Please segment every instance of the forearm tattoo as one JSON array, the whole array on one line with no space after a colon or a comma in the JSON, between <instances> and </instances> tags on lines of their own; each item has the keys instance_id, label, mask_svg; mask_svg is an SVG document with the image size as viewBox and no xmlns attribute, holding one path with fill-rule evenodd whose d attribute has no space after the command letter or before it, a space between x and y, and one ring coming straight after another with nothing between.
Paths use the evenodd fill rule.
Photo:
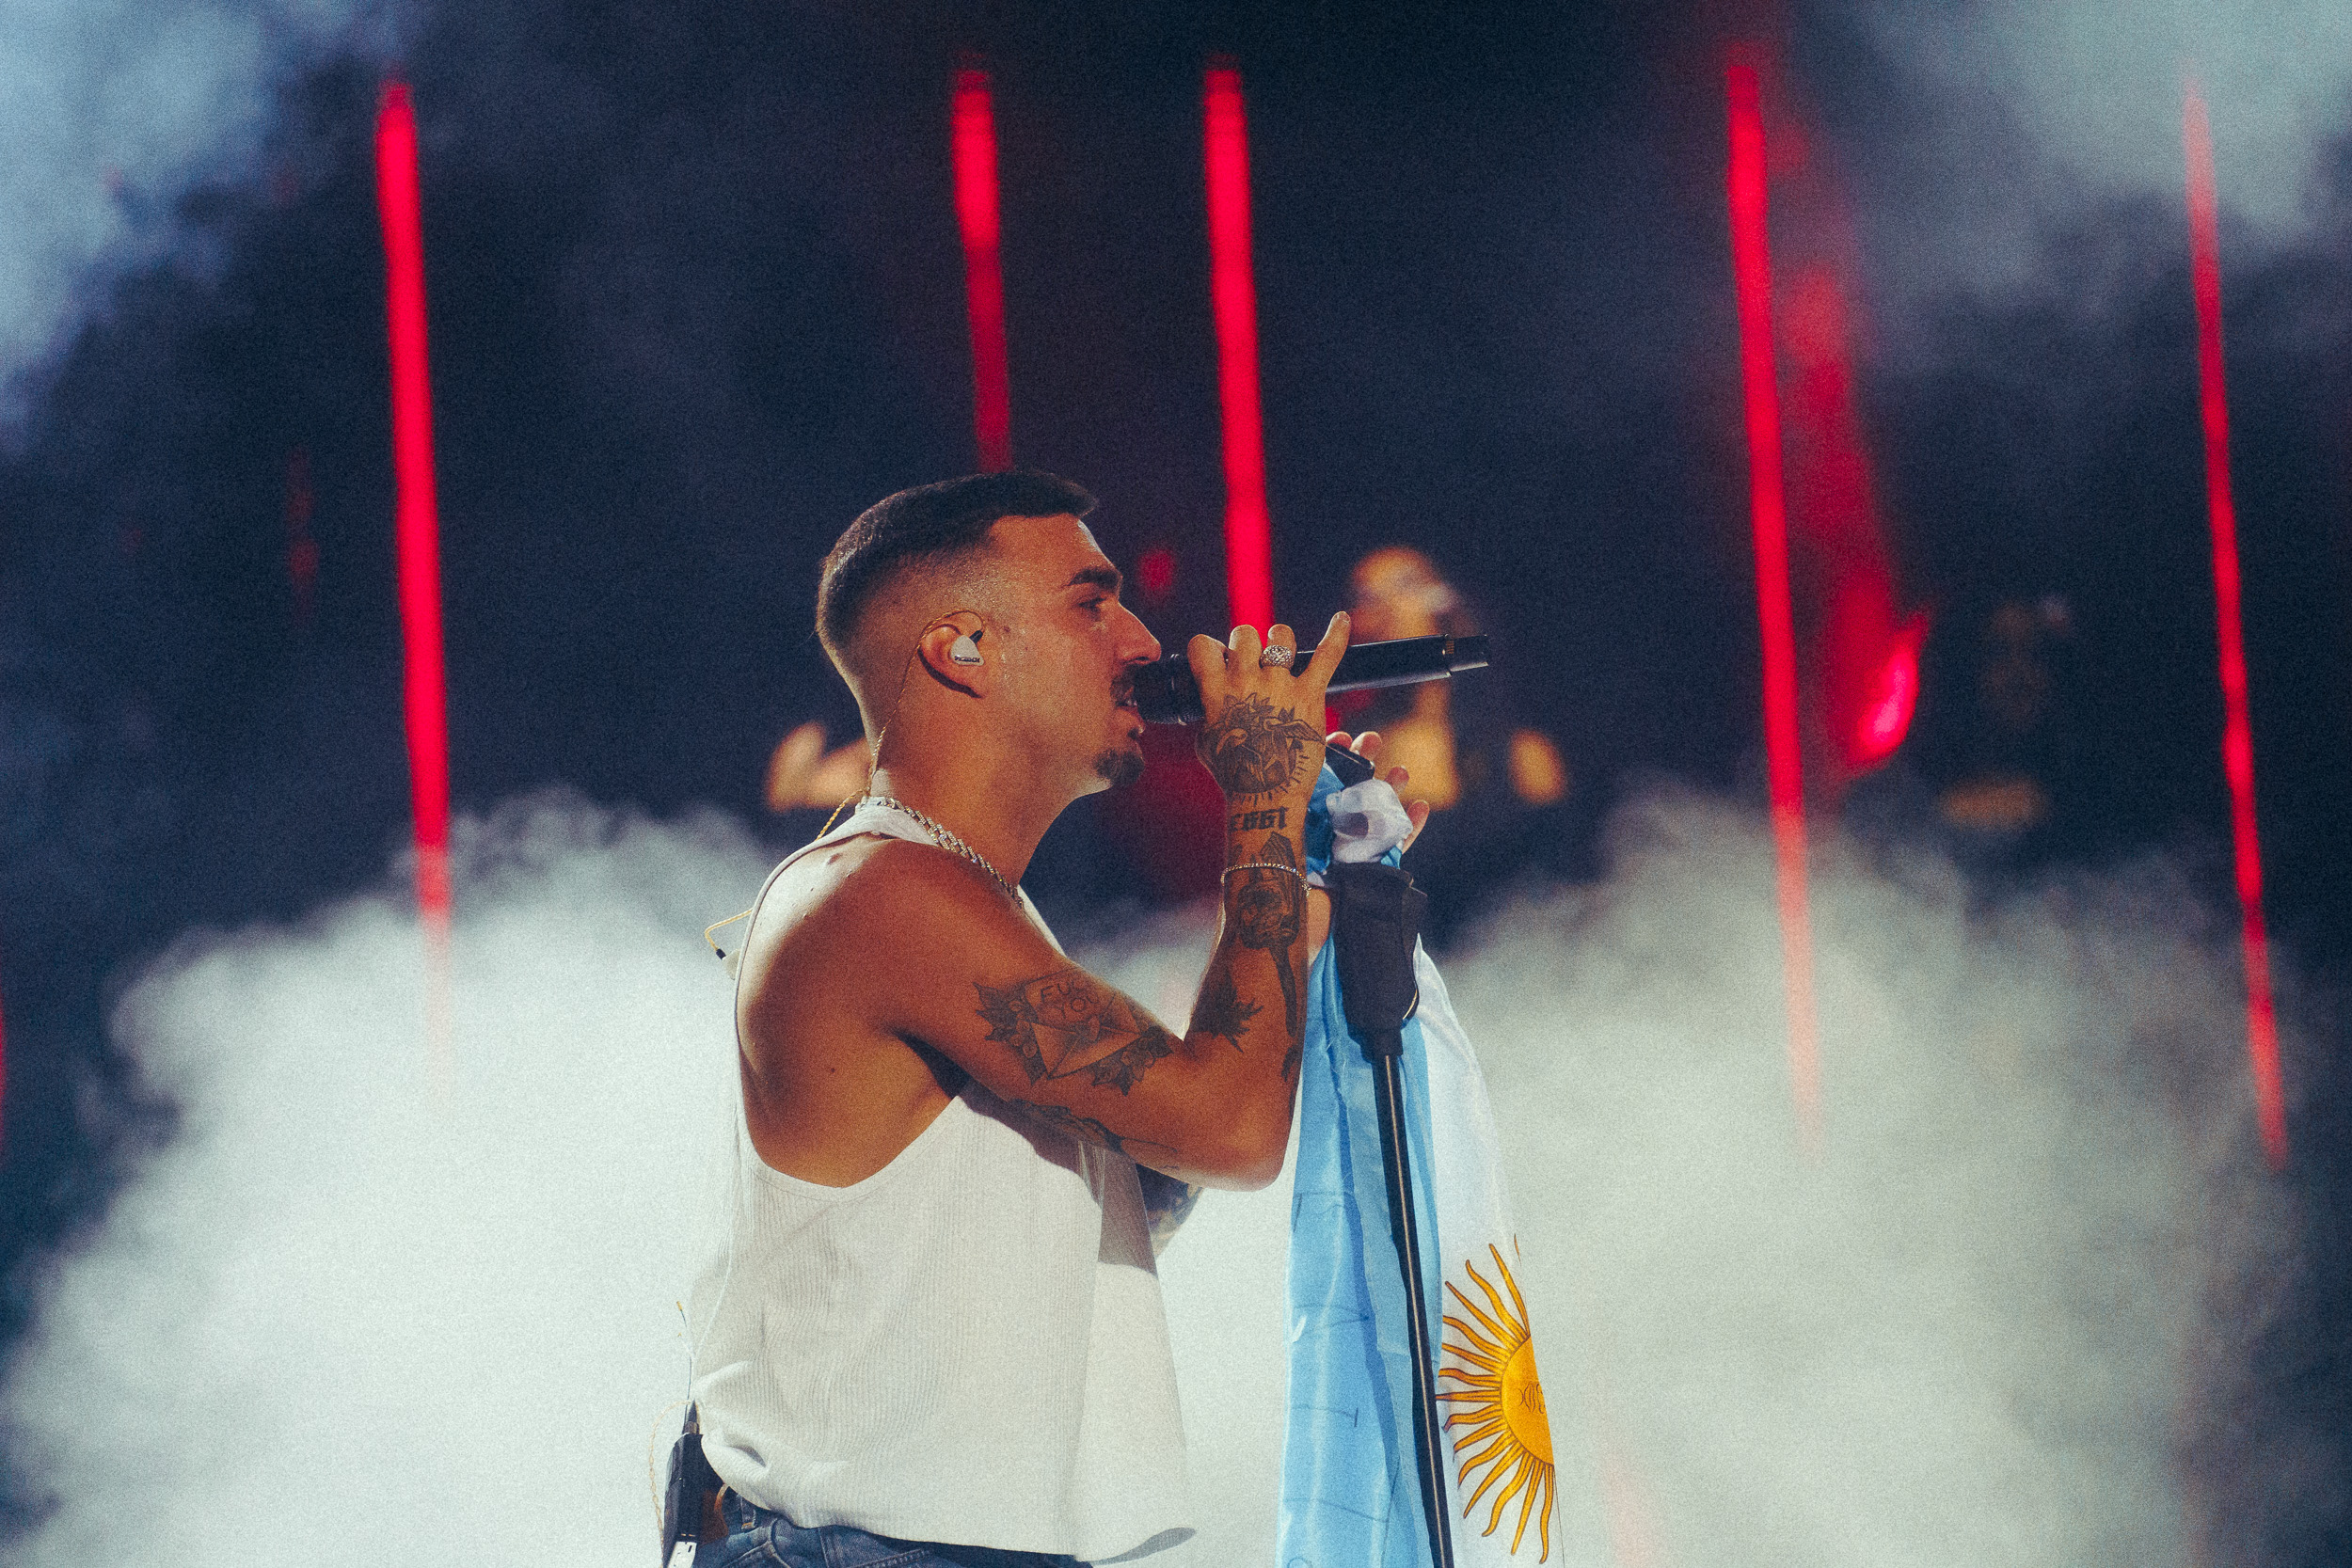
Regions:
<instances>
[{"instance_id":1,"label":"forearm tattoo","mask_svg":"<svg viewBox=\"0 0 2352 1568\"><path fill-rule=\"evenodd\" d=\"M1205 981L1191 1020L1191 1034L1223 1037L1238 1051L1249 1021L1258 1015L1262 1007L1240 998L1228 965L1216 962Z\"/></svg>"},{"instance_id":2,"label":"forearm tattoo","mask_svg":"<svg viewBox=\"0 0 2352 1568\"><path fill-rule=\"evenodd\" d=\"M1200 744L1202 760L1229 799L1277 795L1295 787L1323 737L1314 726L1299 720L1294 708L1276 708L1265 697L1255 694L1228 702L1214 723L1204 729Z\"/></svg>"},{"instance_id":3,"label":"forearm tattoo","mask_svg":"<svg viewBox=\"0 0 2352 1568\"><path fill-rule=\"evenodd\" d=\"M989 1027L988 1039L1009 1047L1032 1084L1085 1075L1095 1087L1113 1087L1125 1095L1154 1063L1177 1051L1178 1040L1114 990L1101 985L1080 970L1073 967L1002 989L976 983L980 1002L977 1014Z\"/></svg>"},{"instance_id":4,"label":"forearm tattoo","mask_svg":"<svg viewBox=\"0 0 2352 1568\"><path fill-rule=\"evenodd\" d=\"M1057 1103L1024 1101L1027 1110L1041 1121L1083 1140L1092 1142L1132 1158L1136 1148L1158 1148L1169 1154L1175 1152L1167 1146L1137 1138L1123 1138L1100 1120L1087 1117Z\"/></svg>"},{"instance_id":5,"label":"forearm tattoo","mask_svg":"<svg viewBox=\"0 0 2352 1568\"><path fill-rule=\"evenodd\" d=\"M1118 993L1073 967L1002 989L975 983L980 998L979 1018L990 1026L988 1038L1009 1048L1032 1084L1082 1076L1093 1085L1128 1093L1152 1065L1177 1050L1177 1040ZM1030 1112L1045 1124L1131 1157L1138 1147L1173 1151L1156 1142L1121 1136L1102 1121L1052 1102L1025 1101Z\"/></svg>"},{"instance_id":6,"label":"forearm tattoo","mask_svg":"<svg viewBox=\"0 0 2352 1568\"><path fill-rule=\"evenodd\" d=\"M1298 867L1298 856L1285 834L1273 833L1252 853L1234 852L1232 860L1267 863L1236 871L1231 879L1232 932L1244 947L1267 952L1275 963L1284 998L1286 1024L1294 1043L1291 1057L1286 1057L1285 1072L1290 1070L1302 1027L1302 1006L1295 947L1304 929L1306 910L1305 882L1295 870L1276 870L1272 866Z\"/></svg>"}]
</instances>

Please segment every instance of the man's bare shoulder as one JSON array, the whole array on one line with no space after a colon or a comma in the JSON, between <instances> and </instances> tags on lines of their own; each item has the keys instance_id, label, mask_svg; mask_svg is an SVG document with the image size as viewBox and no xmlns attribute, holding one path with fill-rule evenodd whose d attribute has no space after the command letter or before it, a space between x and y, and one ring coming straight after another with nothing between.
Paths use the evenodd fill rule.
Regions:
<instances>
[{"instance_id":1,"label":"man's bare shoulder","mask_svg":"<svg viewBox=\"0 0 2352 1568\"><path fill-rule=\"evenodd\" d=\"M756 972L746 978L756 992L780 967L789 967L799 983L856 990L874 979L898 984L963 967L954 960L1033 930L983 871L934 847L882 835L861 835L810 853L784 872L771 891L746 959Z\"/></svg>"}]
</instances>

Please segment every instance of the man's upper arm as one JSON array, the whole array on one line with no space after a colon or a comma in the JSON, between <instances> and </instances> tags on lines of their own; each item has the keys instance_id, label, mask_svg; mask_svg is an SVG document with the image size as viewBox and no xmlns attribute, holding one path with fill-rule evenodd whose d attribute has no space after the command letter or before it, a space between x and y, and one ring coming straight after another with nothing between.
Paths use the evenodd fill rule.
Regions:
<instances>
[{"instance_id":1,"label":"man's upper arm","mask_svg":"<svg viewBox=\"0 0 2352 1568\"><path fill-rule=\"evenodd\" d=\"M1232 1068L1164 1027L1132 999L1072 963L1000 891L959 863L918 847L891 846L875 854L844 886L842 912L865 978L860 987L875 1025L948 1056L998 1097L1027 1103L1042 1119L1153 1166L1196 1180L1231 1180L1246 1175L1248 1142L1219 1111ZM1237 1057L1238 1047L1217 1038L1213 1050Z\"/></svg>"}]
</instances>

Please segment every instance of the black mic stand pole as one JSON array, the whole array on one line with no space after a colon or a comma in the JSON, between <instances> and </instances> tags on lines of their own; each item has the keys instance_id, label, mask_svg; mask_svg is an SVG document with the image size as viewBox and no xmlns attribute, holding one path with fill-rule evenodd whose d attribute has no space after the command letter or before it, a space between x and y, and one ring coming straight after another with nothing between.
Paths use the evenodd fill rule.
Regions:
<instances>
[{"instance_id":1,"label":"black mic stand pole","mask_svg":"<svg viewBox=\"0 0 2352 1568\"><path fill-rule=\"evenodd\" d=\"M1418 928L1427 899L1403 869L1377 863L1333 863L1324 873L1333 906L1332 933L1346 1019L1375 1072L1375 1097L1391 1230L1406 1288L1412 1367L1416 1458L1434 1568L1454 1568L1444 1453L1437 1407L1435 1370L1401 1098L1402 1027L1419 1003L1414 960Z\"/></svg>"}]
</instances>

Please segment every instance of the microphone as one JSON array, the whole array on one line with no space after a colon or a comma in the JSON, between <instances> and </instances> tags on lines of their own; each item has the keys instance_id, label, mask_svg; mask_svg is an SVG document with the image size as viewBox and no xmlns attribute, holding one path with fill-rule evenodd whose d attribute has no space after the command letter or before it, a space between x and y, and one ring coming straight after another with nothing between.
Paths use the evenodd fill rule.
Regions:
<instances>
[{"instance_id":1,"label":"microphone","mask_svg":"<svg viewBox=\"0 0 2352 1568\"><path fill-rule=\"evenodd\" d=\"M1488 639L1483 635L1453 637L1435 636L1356 644L1345 650L1326 690L1332 693L1423 682L1488 665ZM1154 723L1198 723L1205 718L1200 694L1185 656L1178 653L1137 670L1134 679L1134 696L1142 719Z\"/></svg>"}]
</instances>

